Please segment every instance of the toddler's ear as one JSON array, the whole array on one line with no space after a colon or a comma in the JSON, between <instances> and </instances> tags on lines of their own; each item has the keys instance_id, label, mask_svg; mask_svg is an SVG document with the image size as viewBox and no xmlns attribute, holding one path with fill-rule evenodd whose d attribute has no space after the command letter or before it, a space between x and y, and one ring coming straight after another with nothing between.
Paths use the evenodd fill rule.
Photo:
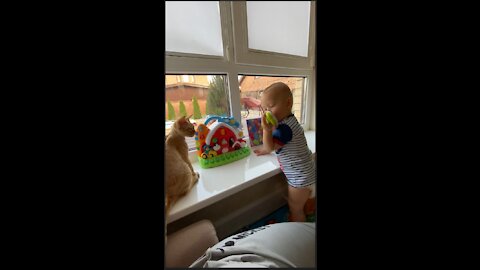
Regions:
<instances>
[{"instance_id":1,"label":"toddler's ear","mask_svg":"<svg viewBox=\"0 0 480 270\"><path fill-rule=\"evenodd\" d=\"M290 96L287 100L287 105L289 106L293 106L293 98L291 97Z\"/></svg>"}]
</instances>

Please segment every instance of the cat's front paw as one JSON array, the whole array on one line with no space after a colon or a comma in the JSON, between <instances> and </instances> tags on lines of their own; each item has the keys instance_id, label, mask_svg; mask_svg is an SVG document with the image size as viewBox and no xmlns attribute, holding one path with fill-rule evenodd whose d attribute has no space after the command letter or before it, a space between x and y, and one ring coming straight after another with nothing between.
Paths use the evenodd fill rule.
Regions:
<instances>
[{"instance_id":1,"label":"cat's front paw","mask_svg":"<svg viewBox=\"0 0 480 270\"><path fill-rule=\"evenodd\" d=\"M194 182L197 182L200 176L201 175L197 172L194 172L193 174L194 178Z\"/></svg>"}]
</instances>

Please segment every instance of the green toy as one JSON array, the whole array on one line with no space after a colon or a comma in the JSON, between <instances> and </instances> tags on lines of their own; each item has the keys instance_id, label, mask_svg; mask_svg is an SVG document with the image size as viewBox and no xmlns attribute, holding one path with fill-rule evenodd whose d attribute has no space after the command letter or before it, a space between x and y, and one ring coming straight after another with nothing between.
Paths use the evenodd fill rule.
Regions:
<instances>
[{"instance_id":1,"label":"green toy","mask_svg":"<svg viewBox=\"0 0 480 270\"><path fill-rule=\"evenodd\" d=\"M268 110L265 114L267 123L268 123L274 126L275 127L277 126L278 122L275 116L269 111Z\"/></svg>"},{"instance_id":2,"label":"green toy","mask_svg":"<svg viewBox=\"0 0 480 270\"><path fill-rule=\"evenodd\" d=\"M250 155L250 148L246 147L244 147L239 149L232 152L225 153L221 155L215 156L210 157L212 158L198 158L200 166L203 168L211 168L223 165L242 159L247 156Z\"/></svg>"}]
</instances>

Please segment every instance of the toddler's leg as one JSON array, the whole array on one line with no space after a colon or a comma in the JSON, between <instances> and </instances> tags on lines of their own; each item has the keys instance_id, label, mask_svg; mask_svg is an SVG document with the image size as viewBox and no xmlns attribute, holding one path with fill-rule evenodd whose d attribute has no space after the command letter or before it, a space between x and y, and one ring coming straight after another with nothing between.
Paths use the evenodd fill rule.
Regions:
<instances>
[{"instance_id":1,"label":"toddler's leg","mask_svg":"<svg viewBox=\"0 0 480 270\"><path fill-rule=\"evenodd\" d=\"M306 218L304 211L304 207L306 202L309 197L311 191L307 188L295 188L291 186L288 186L288 197L289 195L288 201L291 218L291 221L296 222L305 222Z\"/></svg>"}]
</instances>

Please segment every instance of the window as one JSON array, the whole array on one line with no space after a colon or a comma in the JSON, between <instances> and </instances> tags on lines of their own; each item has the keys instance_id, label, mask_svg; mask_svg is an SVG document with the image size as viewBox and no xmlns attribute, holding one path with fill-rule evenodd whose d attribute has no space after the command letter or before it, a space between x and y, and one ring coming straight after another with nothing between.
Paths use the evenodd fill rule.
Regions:
<instances>
[{"instance_id":1,"label":"window","mask_svg":"<svg viewBox=\"0 0 480 270\"><path fill-rule=\"evenodd\" d=\"M193 92L201 115L191 120L198 123L203 122L207 114L216 114L232 116L246 128L246 119L259 117L259 109L245 104L249 101L259 102L261 90L276 81L283 81L292 88L294 99L293 112L306 131L313 127L315 108L313 101L315 94L315 7L315 1L307 2L285 2L296 6L288 9L283 3L267 1L253 3L245 1L167 2L166 30L166 51L165 55L166 79L166 130L167 134L174 119L171 115L179 116L180 110L187 115L194 114ZM294 25L296 34L302 34L301 40L290 40L288 44L281 40L279 45L271 41L283 35L272 37L262 37L262 18L265 10L286 10L290 10L288 21L301 15ZM223 85L218 104L208 109L207 100L209 95L216 96L210 86L215 80ZM189 137L188 141L191 151L195 150L194 139ZM272 33L283 28L279 27L272 29ZM258 10L251 10L256 4ZM296 51L288 51L294 47Z\"/></svg>"},{"instance_id":2,"label":"window","mask_svg":"<svg viewBox=\"0 0 480 270\"><path fill-rule=\"evenodd\" d=\"M309 27L310 17L310 1L247 1L246 5L247 9L248 48L253 49L307 57L308 55ZM272 13L272 6L276 7Z\"/></svg>"},{"instance_id":3,"label":"window","mask_svg":"<svg viewBox=\"0 0 480 270\"><path fill-rule=\"evenodd\" d=\"M166 18L165 22L166 32L166 50L172 52L176 52L211 55L218 56L223 56L223 46L221 30L219 4L218 1L166 1Z\"/></svg>"},{"instance_id":4,"label":"window","mask_svg":"<svg viewBox=\"0 0 480 270\"><path fill-rule=\"evenodd\" d=\"M293 100L292 112L295 116L300 124L304 124L304 110L302 110L304 101L304 94L305 78L301 77L283 77L261 76L243 76L239 79L240 91L240 97L242 121L242 126L246 135L247 135L246 122L247 119L257 118L261 117L260 101L262 92L270 85L277 82L282 82L288 85L292 92Z\"/></svg>"},{"instance_id":5,"label":"window","mask_svg":"<svg viewBox=\"0 0 480 270\"><path fill-rule=\"evenodd\" d=\"M236 40L235 42L236 61L240 63L264 65L280 67L303 68L311 68L314 66L315 40L315 1L232 1L233 15L233 22Z\"/></svg>"},{"instance_id":6,"label":"window","mask_svg":"<svg viewBox=\"0 0 480 270\"><path fill-rule=\"evenodd\" d=\"M192 115L191 122L197 124L204 123L208 114L231 116L231 111L229 101L228 87L225 75L184 75L178 76L174 75L165 75L165 84L165 120L165 136L169 133L174 122L179 117L183 115L188 116ZM195 150L195 142L193 137L186 139L190 150ZM192 83L189 81L178 81L178 77L183 78L192 78Z\"/></svg>"}]
</instances>

